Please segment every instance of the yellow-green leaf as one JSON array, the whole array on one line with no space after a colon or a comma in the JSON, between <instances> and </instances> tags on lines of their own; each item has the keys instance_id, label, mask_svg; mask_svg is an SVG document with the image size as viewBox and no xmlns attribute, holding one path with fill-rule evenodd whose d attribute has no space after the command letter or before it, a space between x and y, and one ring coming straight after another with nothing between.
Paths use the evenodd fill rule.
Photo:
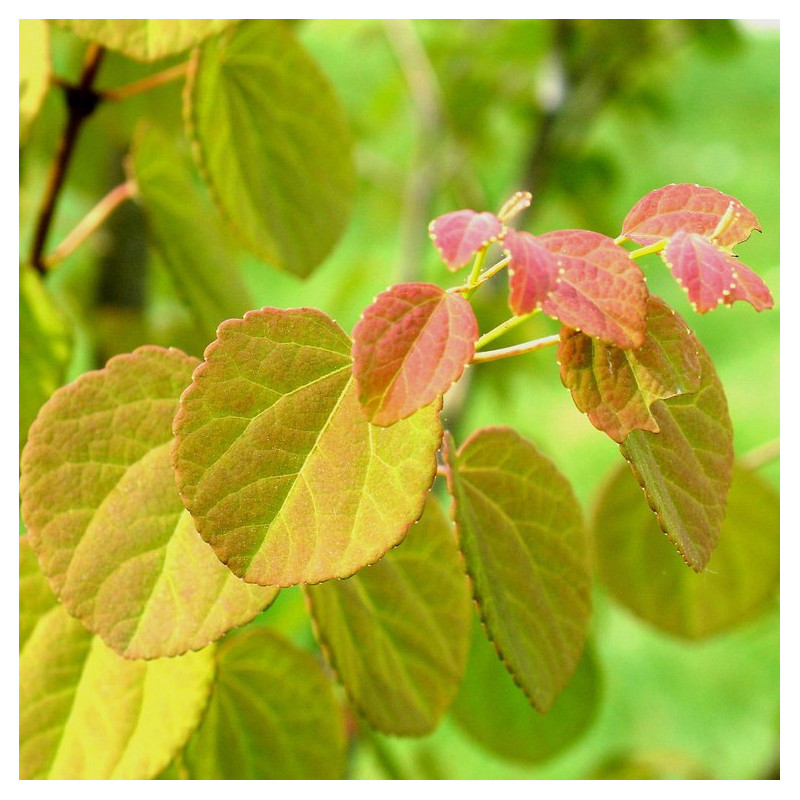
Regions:
<instances>
[{"instance_id":1,"label":"yellow-green leaf","mask_svg":"<svg viewBox=\"0 0 800 800\"><path fill-rule=\"evenodd\" d=\"M280 587L346 577L374 562L402 540L408 528L422 513L424 499L436 473L435 455L441 440L438 401L388 429L368 424L361 411L353 379L350 337L332 320L316 309L285 310L266 308L223 323L181 400L181 409L175 420L176 446L173 457L181 495L200 533L232 571L249 582Z\"/></svg>"},{"instance_id":2,"label":"yellow-green leaf","mask_svg":"<svg viewBox=\"0 0 800 800\"><path fill-rule=\"evenodd\" d=\"M378 562L344 581L330 581L306 588L317 633L354 705L375 729L397 735L422 735L435 729L457 690L465 669L472 614L471 599L450 523L433 495L429 495L422 518L410 529L405 541Z\"/></svg>"},{"instance_id":3,"label":"yellow-green leaf","mask_svg":"<svg viewBox=\"0 0 800 800\"><path fill-rule=\"evenodd\" d=\"M33 572L33 560L22 552L27 545L21 542L21 561L25 566L21 581L20 608L30 609L40 604L41 614L32 625L20 653L20 779L134 780L155 778L179 752L197 725L207 702L214 673L213 649L176 658L147 661L133 661L120 658L53 599L48 610L38 602L47 590L45 578Z\"/></svg>"},{"instance_id":4,"label":"yellow-green leaf","mask_svg":"<svg viewBox=\"0 0 800 800\"><path fill-rule=\"evenodd\" d=\"M49 87L50 73L49 29L46 22L40 19L19 19L19 140L21 144L27 137L29 127L37 115Z\"/></svg>"},{"instance_id":5,"label":"yellow-green leaf","mask_svg":"<svg viewBox=\"0 0 800 800\"><path fill-rule=\"evenodd\" d=\"M275 598L276 591L245 585L223 566L198 535L180 501L170 463L171 427L181 391L188 383L197 361L178 351L146 346L130 354L113 358L104 369L87 374L56 392L43 408L32 428L22 458L22 514L43 570L64 605L117 652L128 657L151 658L174 655L205 646L231 628L249 621Z\"/></svg>"}]
</instances>

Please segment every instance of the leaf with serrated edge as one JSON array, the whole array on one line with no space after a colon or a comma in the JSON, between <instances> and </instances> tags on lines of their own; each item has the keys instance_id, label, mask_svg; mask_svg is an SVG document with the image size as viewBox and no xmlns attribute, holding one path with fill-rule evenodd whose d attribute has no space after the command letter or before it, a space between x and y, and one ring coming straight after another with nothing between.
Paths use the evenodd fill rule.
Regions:
<instances>
[{"instance_id":1,"label":"leaf with serrated edge","mask_svg":"<svg viewBox=\"0 0 800 800\"><path fill-rule=\"evenodd\" d=\"M481 250L502 236L504 229L502 221L495 215L489 212L478 212L467 209L447 213L433 220L429 226L429 234L448 269L455 272L463 267Z\"/></svg>"},{"instance_id":2,"label":"leaf with serrated edge","mask_svg":"<svg viewBox=\"0 0 800 800\"><path fill-rule=\"evenodd\" d=\"M547 712L562 689L569 683L582 652L588 628L591 580L588 543L580 506L567 479L533 445L509 428L489 428L476 431L456 453L448 438L444 449L455 522L460 544L484 626L511 675L540 712Z\"/></svg>"},{"instance_id":3,"label":"leaf with serrated edge","mask_svg":"<svg viewBox=\"0 0 800 800\"><path fill-rule=\"evenodd\" d=\"M661 432L632 431L620 446L622 454L630 464L661 527L689 565L698 572L704 569L716 544L724 517L733 461L733 433L724 391L708 354L698 343L701 368L701 383L696 392L656 402L650 407Z\"/></svg>"},{"instance_id":4,"label":"leaf with serrated edge","mask_svg":"<svg viewBox=\"0 0 800 800\"><path fill-rule=\"evenodd\" d=\"M368 424L360 408L352 376L351 339L326 315L314 309L263 309L223 323L184 395L175 423L176 443L173 456L181 494L202 536L212 545L219 558L246 581L277 586L319 582L336 577L343 578L376 561L402 540L410 524L420 517L426 494L436 475L436 453L441 442L440 400L387 429Z\"/></svg>"},{"instance_id":5,"label":"leaf with serrated edge","mask_svg":"<svg viewBox=\"0 0 800 800\"><path fill-rule=\"evenodd\" d=\"M623 463L602 489L593 522L599 576L607 590L624 606L641 618L669 633L692 639L709 636L739 626L758 615L778 595L780 574L780 500L778 492L756 473L734 465L733 479L718 544L709 561L707 569L698 574L687 568L659 528L654 516L642 501L641 491Z\"/></svg>"},{"instance_id":6,"label":"leaf with serrated edge","mask_svg":"<svg viewBox=\"0 0 800 800\"><path fill-rule=\"evenodd\" d=\"M543 311L569 327L626 349L639 347L644 341L646 330L646 304L648 293L643 272L630 258L626 250L604 235L584 230L563 230L542 234L536 240L555 256L557 274L556 285L542 304Z\"/></svg>"},{"instance_id":7,"label":"leaf with serrated edge","mask_svg":"<svg viewBox=\"0 0 800 800\"><path fill-rule=\"evenodd\" d=\"M30 609L33 602L41 613L31 626L20 653L20 779L130 780L155 778L180 751L198 723L206 705L214 675L213 647L179 657L145 661L120 658L53 599L48 609L36 600L49 590L43 574L32 571L35 559L21 552L28 545L21 543L20 562L25 564L25 580L20 583L20 608Z\"/></svg>"},{"instance_id":8,"label":"leaf with serrated edge","mask_svg":"<svg viewBox=\"0 0 800 800\"><path fill-rule=\"evenodd\" d=\"M214 691L200 727L185 748L182 759L190 779L199 780L334 780L343 778L346 765L345 719L331 682L314 655L300 649L277 633L264 629L253 628L233 634L217 647L217 670Z\"/></svg>"},{"instance_id":9,"label":"leaf with serrated edge","mask_svg":"<svg viewBox=\"0 0 800 800\"><path fill-rule=\"evenodd\" d=\"M557 276L556 259L549 249L539 242L538 238L529 233L509 230L503 241L504 252L510 257L508 268L509 286L510 290L509 303L511 310L518 315L528 314L540 307L551 291L555 288Z\"/></svg>"},{"instance_id":10,"label":"leaf with serrated edge","mask_svg":"<svg viewBox=\"0 0 800 800\"><path fill-rule=\"evenodd\" d=\"M701 235L679 231L671 237L661 256L671 271L673 276L684 289L695 311L705 313L722 304L730 305L739 299L748 302L758 311L770 309L774 304L770 291L762 279L734 256L720 249Z\"/></svg>"},{"instance_id":11,"label":"leaf with serrated edge","mask_svg":"<svg viewBox=\"0 0 800 800\"><path fill-rule=\"evenodd\" d=\"M305 278L329 255L348 222L355 186L355 173L349 129L340 101L329 81L283 20L250 20L202 44L191 65L185 99L187 124L201 168L223 215L249 249L272 266Z\"/></svg>"},{"instance_id":12,"label":"leaf with serrated edge","mask_svg":"<svg viewBox=\"0 0 800 800\"><path fill-rule=\"evenodd\" d=\"M736 199L715 189L694 184L671 184L650 192L631 209L623 222L622 235L643 246L649 245L670 237L679 231L697 234L708 238L714 234L720 221L727 214L731 215L730 223L715 239L718 245L728 250L748 238L753 230L761 230L755 215Z\"/></svg>"},{"instance_id":13,"label":"leaf with serrated edge","mask_svg":"<svg viewBox=\"0 0 800 800\"><path fill-rule=\"evenodd\" d=\"M701 371L696 339L683 320L661 300L652 296L648 299L648 325L645 343L637 350L623 350L567 328L562 328L558 355L562 382L570 391L577 408L586 414L593 425L620 444L632 430L639 429L659 432L658 424L650 409L653 402L697 390L700 383Z\"/></svg>"},{"instance_id":14,"label":"leaf with serrated edge","mask_svg":"<svg viewBox=\"0 0 800 800\"><path fill-rule=\"evenodd\" d=\"M477 321L471 306L461 295L446 292L437 285L426 283L402 283L394 286L378 296L363 313L353 332L353 368L360 401L368 420L376 425L387 426L407 417L445 393L461 376L465 367L472 359L479 333Z\"/></svg>"},{"instance_id":15,"label":"leaf with serrated edge","mask_svg":"<svg viewBox=\"0 0 800 800\"><path fill-rule=\"evenodd\" d=\"M472 609L470 594L449 521L434 496L430 494L422 517L410 530L404 542L378 562L344 581L332 581L305 588L318 636L354 705L374 728L388 734L421 736L434 730L455 695L464 672L469 644Z\"/></svg>"},{"instance_id":16,"label":"leaf with serrated edge","mask_svg":"<svg viewBox=\"0 0 800 800\"><path fill-rule=\"evenodd\" d=\"M170 460L172 422L181 392L189 382L197 361L176 350L147 347L114 358L101 370L86 374L54 394L35 421L22 457L22 513L42 568L65 607L119 654L137 659L170 656L204 647L231 628L249 621L273 600L276 592L246 585L225 569L195 531L178 495Z\"/></svg>"}]
</instances>

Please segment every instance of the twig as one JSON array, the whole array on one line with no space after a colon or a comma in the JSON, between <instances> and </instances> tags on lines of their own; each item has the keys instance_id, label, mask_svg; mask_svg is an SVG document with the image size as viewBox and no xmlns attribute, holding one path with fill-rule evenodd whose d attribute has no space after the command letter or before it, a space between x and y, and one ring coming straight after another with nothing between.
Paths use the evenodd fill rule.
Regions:
<instances>
[{"instance_id":1,"label":"twig","mask_svg":"<svg viewBox=\"0 0 800 800\"><path fill-rule=\"evenodd\" d=\"M135 95L185 77L188 71L189 63L182 63L158 73L116 89L105 90L99 94L103 100L114 101L120 101Z\"/></svg>"},{"instance_id":2,"label":"twig","mask_svg":"<svg viewBox=\"0 0 800 800\"><path fill-rule=\"evenodd\" d=\"M482 352L478 352L473 356L472 363L482 363L510 357L534 351L558 344L560 341L560 335L556 334L550 336L514 345L504 348Z\"/></svg>"},{"instance_id":3,"label":"twig","mask_svg":"<svg viewBox=\"0 0 800 800\"><path fill-rule=\"evenodd\" d=\"M738 462L741 467L748 470L756 470L768 463L780 458L780 439L775 439L760 446L739 457Z\"/></svg>"}]
</instances>

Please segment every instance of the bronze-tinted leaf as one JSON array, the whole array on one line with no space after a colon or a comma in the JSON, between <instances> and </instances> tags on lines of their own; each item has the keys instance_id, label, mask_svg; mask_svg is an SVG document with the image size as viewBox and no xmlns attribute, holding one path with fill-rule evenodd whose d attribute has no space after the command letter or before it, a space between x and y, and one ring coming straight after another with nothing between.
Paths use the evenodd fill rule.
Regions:
<instances>
[{"instance_id":1,"label":"bronze-tinted leaf","mask_svg":"<svg viewBox=\"0 0 800 800\"><path fill-rule=\"evenodd\" d=\"M511 310L518 315L528 314L540 307L557 283L557 268L555 256L531 233L509 230L503 241L503 249L510 258L508 266L509 286L510 290L509 303Z\"/></svg>"},{"instance_id":2,"label":"bronze-tinted leaf","mask_svg":"<svg viewBox=\"0 0 800 800\"><path fill-rule=\"evenodd\" d=\"M495 215L489 212L481 213L468 209L448 213L435 219L429 224L429 234L447 267L452 271L456 271L468 264L476 253L501 236L504 230L503 222Z\"/></svg>"}]
</instances>

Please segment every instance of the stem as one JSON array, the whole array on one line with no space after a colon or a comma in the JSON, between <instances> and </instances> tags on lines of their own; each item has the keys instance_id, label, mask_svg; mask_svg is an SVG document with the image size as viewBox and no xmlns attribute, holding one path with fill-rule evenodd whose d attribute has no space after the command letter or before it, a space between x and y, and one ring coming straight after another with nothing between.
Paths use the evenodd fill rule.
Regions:
<instances>
[{"instance_id":1,"label":"stem","mask_svg":"<svg viewBox=\"0 0 800 800\"><path fill-rule=\"evenodd\" d=\"M446 292L464 294L467 299L482 285L496 274L507 266L510 261L510 257L506 256L484 272L480 276L475 283L471 283L472 279L472 274L467 283L457 287L452 287ZM472 273L476 273L475 266Z\"/></svg>"},{"instance_id":2,"label":"stem","mask_svg":"<svg viewBox=\"0 0 800 800\"><path fill-rule=\"evenodd\" d=\"M116 89L105 90L100 95L102 99L110 101L119 101L179 79L186 76L189 66L187 62L175 66L137 81Z\"/></svg>"},{"instance_id":3,"label":"stem","mask_svg":"<svg viewBox=\"0 0 800 800\"><path fill-rule=\"evenodd\" d=\"M651 254L661 252L666 246L669 240L665 238L648 246L646 246L630 252L629 255L631 259L639 258Z\"/></svg>"},{"instance_id":4,"label":"stem","mask_svg":"<svg viewBox=\"0 0 800 800\"><path fill-rule=\"evenodd\" d=\"M534 311L524 315L515 315L480 337L476 342L475 349L479 350L503 334L512 329L526 320L538 311Z\"/></svg>"},{"instance_id":5,"label":"stem","mask_svg":"<svg viewBox=\"0 0 800 800\"><path fill-rule=\"evenodd\" d=\"M487 249L485 248L477 252L472 269L467 282L468 292L467 296L469 297L472 292L478 285L480 279L480 275L484 265L487 253Z\"/></svg>"},{"instance_id":6,"label":"stem","mask_svg":"<svg viewBox=\"0 0 800 800\"><path fill-rule=\"evenodd\" d=\"M743 455L738 459L739 465L748 470L755 470L774 460L779 459L780 455L780 439L776 439L760 446Z\"/></svg>"},{"instance_id":7,"label":"stem","mask_svg":"<svg viewBox=\"0 0 800 800\"><path fill-rule=\"evenodd\" d=\"M550 336L508 347L490 351L475 354L471 363L481 363L498 360L542 349L560 343L560 335L556 334Z\"/></svg>"},{"instance_id":8,"label":"stem","mask_svg":"<svg viewBox=\"0 0 800 800\"><path fill-rule=\"evenodd\" d=\"M42 257L52 222L58 197L63 187L67 171L82 124L95 109L99 97L92 89L92 85L99 69L104 52L102 47L92 43L87 49L82 73L78 86L66 89L68 116L48 178L46 190L39 211L29 259L32 266L43 276L47 270Z\"/></svg>"},{"instance_id":9,"label":"stem","mask_svg":"<svg viewBox=\"0 0 800 800\"><path fill-rule=\"evenodd\" d=\"M76 248L101 226L116 208L123 202L133 196L136 190L135 181L129 180L111 190L78 224L53 252L43 259L43 264L48 271L72 254Z\"/></svg>"},{"instance_id":10,"label":"stem","mask_svg":"<svg viewBox=\"0 0 800 800\"><path fill-rule=\"evenodd\" d=\"M730 226L733 221L734 215L734 203L730 202L725 212L720 219L717 224L714 231L709 238L713 240L722 235Z\"/></svg>"}]
</instances>

